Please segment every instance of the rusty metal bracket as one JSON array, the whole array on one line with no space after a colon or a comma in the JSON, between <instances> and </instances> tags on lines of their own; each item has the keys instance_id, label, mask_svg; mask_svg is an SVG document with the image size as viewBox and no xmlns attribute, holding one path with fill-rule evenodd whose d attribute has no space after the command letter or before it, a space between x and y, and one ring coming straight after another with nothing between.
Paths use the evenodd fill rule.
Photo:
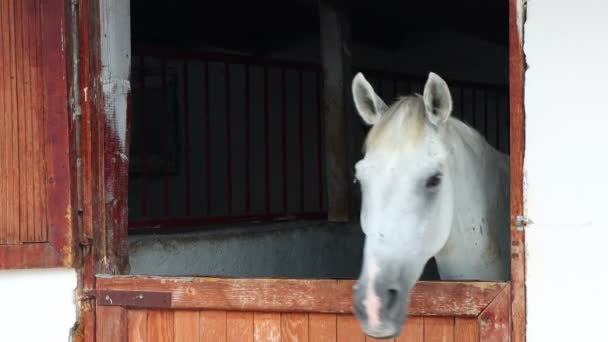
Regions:
<instances>
[{"instance_id":1,"label":"rusty metal bracket","mask_svg":"<svg viewBox=\"0 0 608 342\"><path fill-rule=\"evenodd\" d=\"M171 308L172 304L172 297L171 292L136 291L104 290L96 290L87 292L87 296L92 296L96 298L97 305L106 306L121 306L133 308Z\"/></svg>"},{"instance_id":2,"label":"rusty metal bracket","mask_svg":"<svg viewBox=\"0 0 608 342\"><path fill-rule=\"evenodd\" d=\"M534 223L528 217L520 215L517 215L515 219L515 226L518 231L523 231L527 225Z\"/></svg>"}]
</instances>

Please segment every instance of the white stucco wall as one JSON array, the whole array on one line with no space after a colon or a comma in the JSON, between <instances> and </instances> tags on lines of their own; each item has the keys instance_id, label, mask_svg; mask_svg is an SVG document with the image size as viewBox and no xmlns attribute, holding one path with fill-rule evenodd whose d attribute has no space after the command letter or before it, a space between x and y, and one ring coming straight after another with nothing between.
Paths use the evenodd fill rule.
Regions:
<instances>
[{"instance_id":1,"label":"white stucco wall","mask_svg":"<svg viewBox=\"0 0 608 342\"><path fill-rule=\"evenodd\" d=\"M30 270L0 271L0 341L35 342L41 341L56 342L68 342L70 335L70 331L76 320L76 311L74 293L76 286L76 272L72 269L51 269L47 270Z\"/></svg>"},{"instance_id":2,"label":"white stucco wall","mask_svg":"<svg viewBox=\"0 0 608 342\"><path fill-rule=\"evenodd\" d=\"M606 216L608 182L605 177L608 173L608 135L606 131L608 108L605 104L608 88L605 83L608 78L608 24L604 17L608 12L608 3L601 0L558 1L554 0L529 0L524 35L524 47L529 67L525 76L526 141L525 165L527 214L535 223L527 229L527 271L528 341L606 341L605 323L608 294L605 288L605 262L608 258L608 220Z\"/></svg>"}]
</instances>

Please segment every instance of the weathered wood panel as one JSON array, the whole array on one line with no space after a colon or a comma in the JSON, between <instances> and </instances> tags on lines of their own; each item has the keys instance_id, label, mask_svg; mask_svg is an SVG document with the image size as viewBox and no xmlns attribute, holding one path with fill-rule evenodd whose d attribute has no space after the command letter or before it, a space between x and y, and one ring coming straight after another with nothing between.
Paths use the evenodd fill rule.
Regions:
<instances>
[{"instance_id":1,"label":"weathered wood panel","mask_svg":"<svg viewBox=\"0 0 608 342\"><path fill-rule=\"evenodd\" d=\"M361 330L358 322L354 316L350 315L345 315L341 314L337 316L337 342L365 342L365 336Z\"/></svg>"},{"instance_id":2,"label":"weathered wood panel","mask_svg":"<svg viewBox=\"0 0 608 342\"><path fill-rule=\"evenodd\" d=\"M281 331L282 341L295 342L301 342L309 340L309 318L307 314L293 313L285 313L281 315Z\"/></svg>"},{"instance_id":3,"label":"weathered wood panel","mask_svg":"<svg viewBox=\"0 0 608 342\"><path fill-rule=\"evenodd\" d=\"M455 331L454 340L456 342L478 342L480 339L480 325L478 319L472 318L456 318L455 320L454 333Z\"/></svg>"},{"instance_id":4,"label":"weathered wood panel","mask_svg":"<svg viewBox=\"0 0 608 342\"><path fill-rule=\"evenodd\" d=\"M259 342L277 342L281 341L281 331L280 314L276 313L254 313L254 341Z\"/></svg>"},{"instance_id":5,"label":"weathered wood panel","mask_svg":"<svg viewBox=\"0 0 608 342\"><path fill-rule=\"evenodd\" d=\"M0 122L2 129L0 136L0 216L0 244L18 244L24 242L43 242L47 240L46 202L45 161L47 155L43 138L45 121L44 100L44 86L41 78L42 72L42 46L40 42L41 2L37 0L2 0L0 7L0 22L2 34L0 48L1 67L0 94Z\"/></svg>"},{"instance_id":6,"label":"weathered wood panel","mask_svg":"<svg viewBox=\"0 0 608 342\"><path fill-rule=\"evenodd\" d=\"M506 290L486 308L479 318L437 317L410 317L405 325L401 335L392 339L379 340L364 335L355 316L342 314L313 314L250 312L233 312L198 310L163 310L127 309L117 306L99 306L97 313L97 340L101 342L112 341L145 342L163 341L188 342L209 341L216 342L227 341L232 342L263 341L304 342L308 341L323 342L357 342L378 341L411 342L467 342L508 341L508 290Z\"/></svg>"},{"instance_id":7,"label":"weathered wood panel","mask_svg":"<svg viewBox=\"0 0 608 342\"><path fill-rule=\"evenodd\" d=\"M147 310L129 310L127 316L128 324L127 322L128 334L128 342L148 342L147 334L148 330L147 323Z\"/></svg>"},{"instance_id":8,"label":"weathered wood panel","mask_svg":"<svg viewBox=\"0 0 608 342\"><path fill-rule=\"evenodd\" d=\"M227 333L227 342L254 342L253 323L253 313L249 312L228 312L226 317Z\"/></svg>"},{"instance_id":9,"label":"weathered wood panel","mask_svg":"<svg viewBox=\"0 0 608 342\"><path fill-rule=\"evenodd\" d=\"M66 51L64 43L65 15L64 0L0 0L0 226L0 268L22 268L67 266L72 264L71 245L72 220L74 213L71 202L73 192L70 153L69 121L66 73Z\"/></svg>"},{"instance_id":10,"label":"weathered wood panel","mask_svg":"<svg viewBox=\"0 0 608 342\"><path fill-rule=\"evenodd\" d=\"M201 342L222 342L226 341L227 330L226 323L226 311L201 311L200 314L200 320Z\"/></svg>"},{"instance_id":11,"label":"weathered wood panel","mask_svg":"<svg viewBox=\"0 0 608 342\"><path fill-rule=\"evenodd\" d=\"M353 280L257 279L189 278L149 277L143 276L98 277L97 289L104 290L151 291L158 292L169 291L172 295L171 308L180 309L213 309L220 310L329 313L351 313ZM506 287L507 283L473 282L419 282L412 292L409 311L412 316L430 315L439 316L459 316L476 317L498 293Z\"/></svg>"},{"instance_id":12,"label":"weathered wood panel","mask_svg":"<svg viewBox=\"0 0 608 342\"><path fill-rule=\"evenodd\" d=\"M148 315L147 332L148 342L174 342L174 312L171 310L149 310Z\"/></svg>"},{"instance_id":13,"label":"weathered wood panel","mask_svg":"<svg viewBox=\"0 0 608 342\"><path fill-rule=\"evenodd\" d=\"M325 342L331 342L336 341L337 337L337 329L336 314L314 314L310 313L309 316L309 330L310 340L314 341Z\"/></svg>"},{"instance_id":14,"label":"weathered wood panel","mask_svg":"<svg viewBox=\"0 0 608 342\"><path fill-rule=\"evenodd\" d=\"M214 286L218 296L230 297L233 284L229 285L217 279L189 279L188 283L173 282L173 278L155 278L139 277L146 279L147 288L142 291L124 291L126 277L117 276L113 281L106 277L96 278L102 294L111 293L125 297L142 295L141 302L97 300L99 330L96 336L103 336L123 331L130 341L251 341L303 341L360 342L377 340L363 334L358 321L350 312L342 313L334 308L332 312L318 312L313 305L302 312L282 311L274 309L246 310L229 307L216 309L201 308L177 309L169 301L166 309L158 309L159 301L147 291L166 292L179 301L177 294L190 293L200 288L194 285L208 282ZM490 296L484 291L479 291L480 283L443 283L425 283L427 294L443 292L449 287L453 302L474 302L479 309L471 315L469 310L456 310L459 314L446 314L445 307L424 307L425 315L410 316L406 322L400 336L383 341L408 342L472 342L509 341L510 313L510 285L497 283L498 292ZM283 282L293 285L301 281L309 285L309 281L249 279L259 282L259 288L269 290L268 283ZM241 301L255 302L257 297L239 297ZM316 292L312 291L308 293L300 292L301 296L314 297ZM332 281L337 284L352 285L347 281ZM274 300L283 300L279 293L274 293ZM227 298L226 303L232 307L234 299ZM483 288L491 288L488 283L483 283ZM152 286L151 279L156 279L157 284ZM177 289L175 284L181 284L184 288ZM326 310L326 302L319 305ZM455 284L459 290L453 291ZM472 293L478 297L470 297ZM318 303L313 297L313 303ZM204 302L199 299L196 303ZM108 311L109 308L118 310Z\"/></svg>"},{"instance_id":15,"label":"weathered wood panel","mask_svg":"<svg viewBox=\"0 0 608 342\"><path fill-rule=\"evenodd\" d=\"M400 337L396 338L396 342L424 342L424 317L409 317L405 324L404 329Z\"/></svg>"},{"instance_id":16,"label":"weathered wood panel","mask_svg":"<svg viewBox=\"0 0 608 342\"><path fill-rule=\"evenodd\" d=\"M174 328L175 342L200 342L200 318L199 311L193 310L180 310L174 312Z\"/></svg>"},{"instance_id":17,"label":"weathered wood panel","mask_svg":"<svg viewBox=\"0 0 608 342\"><path fill-rule=\"evenodd\" d=\"M127 342L127 310L122 307L106 307L100 306L97 308L96 337L96 342Z\"/></svg>"},{"instance_id":18,"label":"weathered wood panel","mask_svg":"<svg viewBox=\"0 0 608 342\"><path fill-rule=\"evenodd\" d=\"M454 342L454 317L424 317L424 342Z\"/></svg>"}]
</instances>

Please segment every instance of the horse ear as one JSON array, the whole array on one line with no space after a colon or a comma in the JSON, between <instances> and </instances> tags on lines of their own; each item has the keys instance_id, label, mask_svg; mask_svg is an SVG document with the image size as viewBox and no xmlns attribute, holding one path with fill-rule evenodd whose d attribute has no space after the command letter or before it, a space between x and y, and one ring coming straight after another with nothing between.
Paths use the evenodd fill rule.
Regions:
<instances>
[{"instance_id":1,"label":"horse ear","mask_svg":"<svg viewBox=\"0 0 608 342\"><path fill-rule=\"evenodd\" d=\"M357 73L353 80L352 89L355 106L361 118L369 125L374 125L386 111L388 108L384 102L375 92L373 88L365 78L362 73Z\"/></svg>"},{"instance_id":2,"label":"horse ear","mask_svg":"<svg viewBox=\"0 0 608 342\"><path fill-rule=\"evenodd\" d=\"M430 122L436 126L444 123L450 116L452 109L452 98L447 84L441 77L434 73L430 72L424 88L423 97L426 113Z\"/></svg>"}]
</instances>

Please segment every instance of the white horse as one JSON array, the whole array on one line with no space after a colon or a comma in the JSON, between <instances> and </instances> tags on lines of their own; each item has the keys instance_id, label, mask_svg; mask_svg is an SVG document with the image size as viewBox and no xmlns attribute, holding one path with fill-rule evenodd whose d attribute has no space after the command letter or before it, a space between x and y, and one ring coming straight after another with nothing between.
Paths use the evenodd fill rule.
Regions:
<instances>
[{"instance_id":1,"label":"white horse","mask_svg":"<svg viewBox=\"0 0 608 342\"><path fill-rule=\"evenodd\" d=\"M410 291L418 280L427 261L434 255L442 280L508 280L510 276L509 235L509 158L491 147L480 134L457 119L451 117L452 101L448 86L442 78L433 73L429 74L423 94L403 97L388 107L360 72L354 77L352 88L356 108L361 118L372 127L366 138L364 158L356 163L356 179L361 187L362 200L360 222L366 236L361 274L354 288L354 303L355 313L365 333L375 338L387 338L399 335L406 317Z\"/></svg>"}]
</instances>

